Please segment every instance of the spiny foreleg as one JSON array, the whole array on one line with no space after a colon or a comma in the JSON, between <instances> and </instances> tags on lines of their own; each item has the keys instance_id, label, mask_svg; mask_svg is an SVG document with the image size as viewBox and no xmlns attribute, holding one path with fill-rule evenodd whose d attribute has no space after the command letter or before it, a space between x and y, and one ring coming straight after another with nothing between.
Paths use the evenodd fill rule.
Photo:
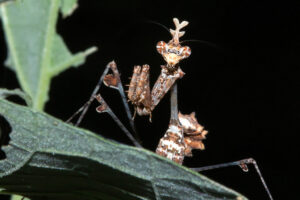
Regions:
<instances>
[{"instance_id":1,"label":"spiny foreleg","mask_svg":"<svg viewBox=\"0 0 300 200\"><path fill-rule=\"evenodd\" d=\"M183 77L185 73L179 67L175 70L173 71L169 71L167 67L163 65L161 66L162 68L161 73L153 87L151 94L152 101L151 104L151 112L156 107L161 100L174 84L176 81L178 79Z\"/></svg>"},{"instance_id":2,"label":"spiny foreleg","mask_svg":"<svg viewBox=\"0 0 300 200\"><path fill-rule=\"evenodd\" d=\"M150 89L149 76L149 72L150 68L149 65L143 65L142 67L140 66L135 66L134 69L133 75L129 86L128 95L129 100L130 100L135 107L135 111L140 115L147 115L151 114L151 102Z\"/></svg>"},{"instance_id":3,"label":"spiny foreleg","mask_svg":"<svg viewBox=\"0 0 300 200\"><path fill-rule=\"evenodd\" d=\"M135 107L135 109L139 115L151 115L151 113L161 100L174 84L176 80L183 77L184 73L179 67L175 70L171 72L164 66L162 66L161 73L153 87L150 95L149 69L150 70L149 65L143 65L143 67L139 66L135 66L129 87L128 94L129 99Z\"/></svg>"}]
</instances>

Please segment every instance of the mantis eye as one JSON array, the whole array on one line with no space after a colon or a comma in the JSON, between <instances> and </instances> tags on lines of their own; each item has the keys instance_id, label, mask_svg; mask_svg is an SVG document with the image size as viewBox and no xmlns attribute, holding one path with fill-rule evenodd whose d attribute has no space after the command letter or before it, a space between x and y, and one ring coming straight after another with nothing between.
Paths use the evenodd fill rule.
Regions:
<instances>
[{"instance_id":1,"label":"mantis eye","mask_svg":"<svg viewBox=\"0 0 300 200\"><path fill-rule=\"evenodd\" d=\"M158 52L161 54L164 54L162 53L166 52L166 48L167 44L163 41L159 41L161 42L158 42L156 47Z\"/></svg>"},{"instance_id":2,"label":"mantis eye","mask_svg":"<svg viewBox=\"0 0 300 200\"><path fill-rule=\"evenodd\" d=\"M191 55L191 51L190 47L186 46L185 46L181 48L182 50L182 54L181 52L182 58L183 59L187 58Z\"/></svg>"}]
</instances>

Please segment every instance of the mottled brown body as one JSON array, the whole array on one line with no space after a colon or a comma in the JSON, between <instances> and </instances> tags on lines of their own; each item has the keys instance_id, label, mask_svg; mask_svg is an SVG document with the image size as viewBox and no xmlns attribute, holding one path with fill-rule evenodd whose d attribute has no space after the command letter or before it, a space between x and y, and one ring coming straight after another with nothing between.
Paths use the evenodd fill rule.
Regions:
<instances>
[{"instance_id":1,"label":"mottled brown body","mask_svg":"<svg viewBox=\"0 0 300 200\"><path fill-rule=\"evenodd\" d=\"M209 132L203 129L205 128L199 124L195 116L195 112L193 112L189 115L184 115L179 112L178 117L179 117L179 121L182 127L183 127L184 137L184 141L186 145L185 152L185 156L187 156L191 157L192 155L192 149L196 149L203 150L205 149L205 145L203 144L202 140L206 139L206 134Z\"/></svg>"},{"instance_id":2,"label":"mottled brown body","mask_svg":"<svg viewBox=\"0 0 300 200\"><path fill-rule=\"evenodd\" d=\"M163 41L158 42L156 47L158 52L162 55L167 64L162 66L161 73L153 87L152 91L150 94L149 73L149 65L145 65L141 68L140 66L135 66L134 69L128 92L128 97L134 106L136 111L140 115L151 115L151 113L165 95L176 81L177 79L182 77L184 73L180 68L178 64L181 60L186 58L191 55L191 49L187 46L181 46L179 40L180 37L184 35L184 31L179 30L188 25L188 21L184 21L181 23L179 23L178 19L174 18L175 30L170 29L170 32L173 37L167 44Z\"/></svg>"},{"instance_id":3,"label":"mottled brown body","mask_svg":"<svg viewBox=\"0 0 300 200\"><path fill-rule=\"evenodd\" d=\"M155 152L160 155L170 159L179 164L182 164L185 156L192 157L192 149L197 149L204 150L204 145L202 141L205 137L208 132L198 123L194 112L189 115L184 115L179 112L178 116L180 121L177 123L170 123L169 127L165 134L161 139Z\"/></svg>"},{"instance_id":4,"label":"mottled brown body","mask_svg":"<svg viewBox=\"0 0 300 200\"><path fill-rule=\"evenodd\" d=\"M178 122L173 124L171 123L169 127L164 136L160 140L160 141L156 150L156 153L169 159L181 165L184 159L186 146L184 140L183 133L183 129Z\"/></svg>"},{"instance_id":5,"label":"mottled brown body","mask_svg":"<svg viewBox=\"0 0 300 200\"><path fill-rule=\"evenodd\" d=\"M150 115L151 120L151 113L165 95L175 83L178 79L183 77L184 73L179 66L179 62L183 59L188 58L191 54L191 49L187 46L180 46L179 38L183 36L185 32L180 30L189 24L186 20L180 23L178 19L173 19L176 29L170 29L172 39L167 43L163 41L158 42L156 46L157 51L161 54L166 62L166 65L161 66L161 72L150 93L149 73L150 65L143 65L143 67L137 66L134 67L133 73L128 92L128 97L134 106L136 111L140 115ZM192 156L192 149L204 149L204 145L202 141L207 133L202 126L198 123L194 113L187 115L183 115L179 112L178 118L171 120L169 127L164 136L160 141L156 151L157 154L168 158L182 165L185 156Z\"/></svg>"}]
</instances>

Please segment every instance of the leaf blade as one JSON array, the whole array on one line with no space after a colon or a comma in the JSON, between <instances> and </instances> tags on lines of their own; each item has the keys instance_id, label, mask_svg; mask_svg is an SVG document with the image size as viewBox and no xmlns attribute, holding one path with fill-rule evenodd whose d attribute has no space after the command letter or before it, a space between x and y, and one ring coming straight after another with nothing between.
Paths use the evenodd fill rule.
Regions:
<instances>
[{"instance_id":1,"label":"leaf blade","mask_svg":"<svg viewBox=\"0 0 300 200\"><path fill-rule=\"evenodd\" d=\"M16 72L19 81L22 88L33 100L33 109L42 110L48 99L48 93L50 86L51 78L72 66L78 66L78 63L82 64L87 56L95 51L95 49L91 52L87 53L85 52L72 55L61 39L59 45L55 46L57 39L61 37L56 32L55 28L59 11L61 6L64 6L65 12L70 12L72 6L76 5L76 1L73 1L69 4L64 3L62 4L60 0L42 1L38 0L17 0L13 2L1 5L1 16L3 23L4 30L9 51L8 53L8 57L5 64ZM54 65L59 61L60 62L64 61L65 65L53 72ZM53 57L57 51L62 53L63 57Z\"/></svg>"},{"instance_id":2,"label":"leaf blade","mask_svg":"<svg viewBox=\"0 0 300 200\"><path fill-rule=\"evenodd\" d=\"M67 17L71 15L78 6L77 1L78 0L61 0L61 12L63 13L63 17Z\"/></svg>"},{"instance_id":3,"label":"leaf blade","mask_svg":"<svg viewBox=\"0 0 300 200\"><path fill-rule=\"evenodd\" d=\"M191 199L229 199L244 198L239 194L184 167L178 165L149 151L115 143L107 140L88 131L71 126L43 113L34 112L25 107L15 105L0 98L0 114L6 118L12 127L10 146L2 148L7 154L7 159L0 161L0 189L0 193L15 193L33 198L55 195L52 198L77 199L100 199L104 196L108 199L186 199L187 195ZM85 189L78 191L78 186Z\"/></svg>"}]
</instances>

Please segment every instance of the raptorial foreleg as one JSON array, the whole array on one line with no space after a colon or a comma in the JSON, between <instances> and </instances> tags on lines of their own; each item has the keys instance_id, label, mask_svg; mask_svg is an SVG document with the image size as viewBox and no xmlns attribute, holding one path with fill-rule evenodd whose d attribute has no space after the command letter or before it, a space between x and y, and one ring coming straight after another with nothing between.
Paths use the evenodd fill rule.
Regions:
<instances>
[{"instance_id":1,"label":"raptorial foreleg","mask_svg":"<svg viewBox=\"0 0 300 200\"><path fill-rule=\"evenodd\" d=\"M151 115L151 100L150 89L149 74L150 66L148 65L143 65L142 67L140 66L135 66L134 69L133 75L129 86L128 95L129 100L130 100L135 107L135 109L139 115Z\"/></svg>"}]
</instances>

